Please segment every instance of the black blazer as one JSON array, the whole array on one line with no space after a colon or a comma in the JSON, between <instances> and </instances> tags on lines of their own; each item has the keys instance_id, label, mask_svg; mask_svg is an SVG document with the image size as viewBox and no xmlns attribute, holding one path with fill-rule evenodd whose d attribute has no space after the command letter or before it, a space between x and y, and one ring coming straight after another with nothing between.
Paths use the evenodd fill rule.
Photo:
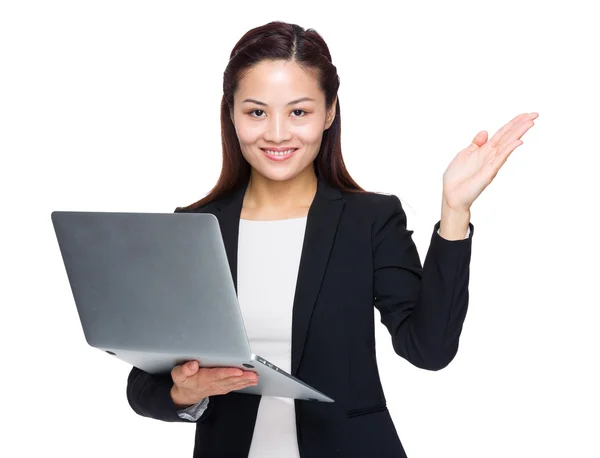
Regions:
<instances>
[{"instance_id":1,"label":"black blazer","mask_svg":"<svg viewBox=\"0 0 600 458\"><path fill-rule=\"evenodd\" d=\"M441 220L435 224L429 248L422 267L400 200L394 195L342 192L319 179L316 195L309 210L293 308L291 374L333 398L335 403L295 400L297 435L301 457L401 458L406 456L387 407L379 376L375 349L374 306L380 311L382 322L389 330L395 352L418 368L435 371L446 367L457 353L460 336L468 305L469 268L474 227L469 222L470 236L462 240L446 240L437 233ZM212 396L207 409L196 423L194 458L247 458L261 396L231 392L225 395ZM128 379L127 397L132 409L139 415L169 422L190 422L179 417L170 396L171 376L157 377L133 367ZM247 183L232 194L192 211L214 213L219 221L233 278L237 289L237 251L240 214Z\"/></svg>"}]
</instances>

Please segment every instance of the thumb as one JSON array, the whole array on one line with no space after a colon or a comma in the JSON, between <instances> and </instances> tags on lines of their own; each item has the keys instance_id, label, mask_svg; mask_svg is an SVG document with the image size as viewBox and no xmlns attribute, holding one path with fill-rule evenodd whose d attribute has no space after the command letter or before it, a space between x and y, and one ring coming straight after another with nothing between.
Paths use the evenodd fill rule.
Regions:
<instances>
[{"instance_id":1,"label":"thumb","mask_svg":"<svg viewBox=\"0 0 600 458\"><path fill-rule=\"evenodd\" d=\"M487 131L484 130L477 133L477 134L474 138L471 144L467 149L470 153L474 151L486 143L487 141L488 136Z\"/></svg>"},{"instance_id":2,"label":"thumb","mask_svg":"<svg viewBox=\"0 0 600 458\"><path fill-rule=\"evenodd\" d=\"M185 376L189 376L193 375L197 372L198 368L198 362L195 360L194 360L187 362L184 366L184 374Z\"/></svg>"},{"instance_id":3,"label":"thumb","mask_svg":"<svg viewBox=\"0 0 600 458\"><path fill-rule=\"evenodd\" d=\"M183 382L186 378L191 376L197 372L197 361L189 361L185 363L175 367L172 372L172 376L173 380L179 382Z\"/></svg>"}]
</instances>

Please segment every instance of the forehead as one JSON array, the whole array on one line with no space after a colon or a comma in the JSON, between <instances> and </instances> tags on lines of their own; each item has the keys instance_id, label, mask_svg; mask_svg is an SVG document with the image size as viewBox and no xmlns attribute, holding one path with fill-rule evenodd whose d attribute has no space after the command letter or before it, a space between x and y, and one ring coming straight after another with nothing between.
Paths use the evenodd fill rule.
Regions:
<instances>
[{"instance_id":1,"label":"forehead","mask_svg":"<svg viewBox=\"0 0 600 458\"><path fill-rule=\"evenodd\" d=\"M317 99L324 97L316 79L311 73L303 70L296 62L279 60L275 61L265 60L256 65L241 78L236 93L236 98L244 97L252 97L268 103L269 100L275 101L280 99L285 103L295 97L308 96Z\"/></svg>"}]
</instances>

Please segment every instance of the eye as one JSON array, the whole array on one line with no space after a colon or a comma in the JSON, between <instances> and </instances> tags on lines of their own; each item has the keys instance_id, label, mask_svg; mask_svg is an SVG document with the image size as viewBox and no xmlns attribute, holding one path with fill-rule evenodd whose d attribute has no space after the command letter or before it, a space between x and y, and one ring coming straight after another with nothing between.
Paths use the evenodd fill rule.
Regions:
<instances>
[{"instance_id":1,"label":"eye","mask_svg":"<svg viewBox=\"0 0 600 458\"><path fill-rule=\"evenodd\" d=\"M248 113L251 117L260 118L263 116L254 116L254 113L261 112L259 113L264 113L264 111L260 109L257 109L253 110ZM306 114L306 111L301 109L296 109L291 112L293 113L300 112L304 114ZM296 117L300 117L304 116L299 115L297 116L293 116Z\"/></svg>"},{"instance_id":2,"label":"eye","mask_svg":"<svg viewBox=\"0 0 600 458\"><path fill-rule=\"evenodd\" d=\"M262 117L260 116L253 116L253 113L258 112L263 112L263 110L257 109L255 109L248 113L252 116L250 117Z\"/></svg>"}]
</instances>

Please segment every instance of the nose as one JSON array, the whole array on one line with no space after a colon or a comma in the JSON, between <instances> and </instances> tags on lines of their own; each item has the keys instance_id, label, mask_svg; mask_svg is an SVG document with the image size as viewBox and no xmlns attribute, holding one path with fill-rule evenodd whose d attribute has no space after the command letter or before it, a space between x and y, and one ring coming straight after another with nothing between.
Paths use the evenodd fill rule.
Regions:
<instances>
[{"instance_id":1,"label":"nose","mask_svg":"<svg viewBox=\"0 0 600 458\"><path fill-rule=\"evenodd\" d=\"M271 118L267 120L267 124L266 129L264 133L264 137L265 141L272 143L280 143L289 140L291 135L291 131L288 124L288 120L286 116L281 114L274 114Z\"/></svg>"}]
</instances>

